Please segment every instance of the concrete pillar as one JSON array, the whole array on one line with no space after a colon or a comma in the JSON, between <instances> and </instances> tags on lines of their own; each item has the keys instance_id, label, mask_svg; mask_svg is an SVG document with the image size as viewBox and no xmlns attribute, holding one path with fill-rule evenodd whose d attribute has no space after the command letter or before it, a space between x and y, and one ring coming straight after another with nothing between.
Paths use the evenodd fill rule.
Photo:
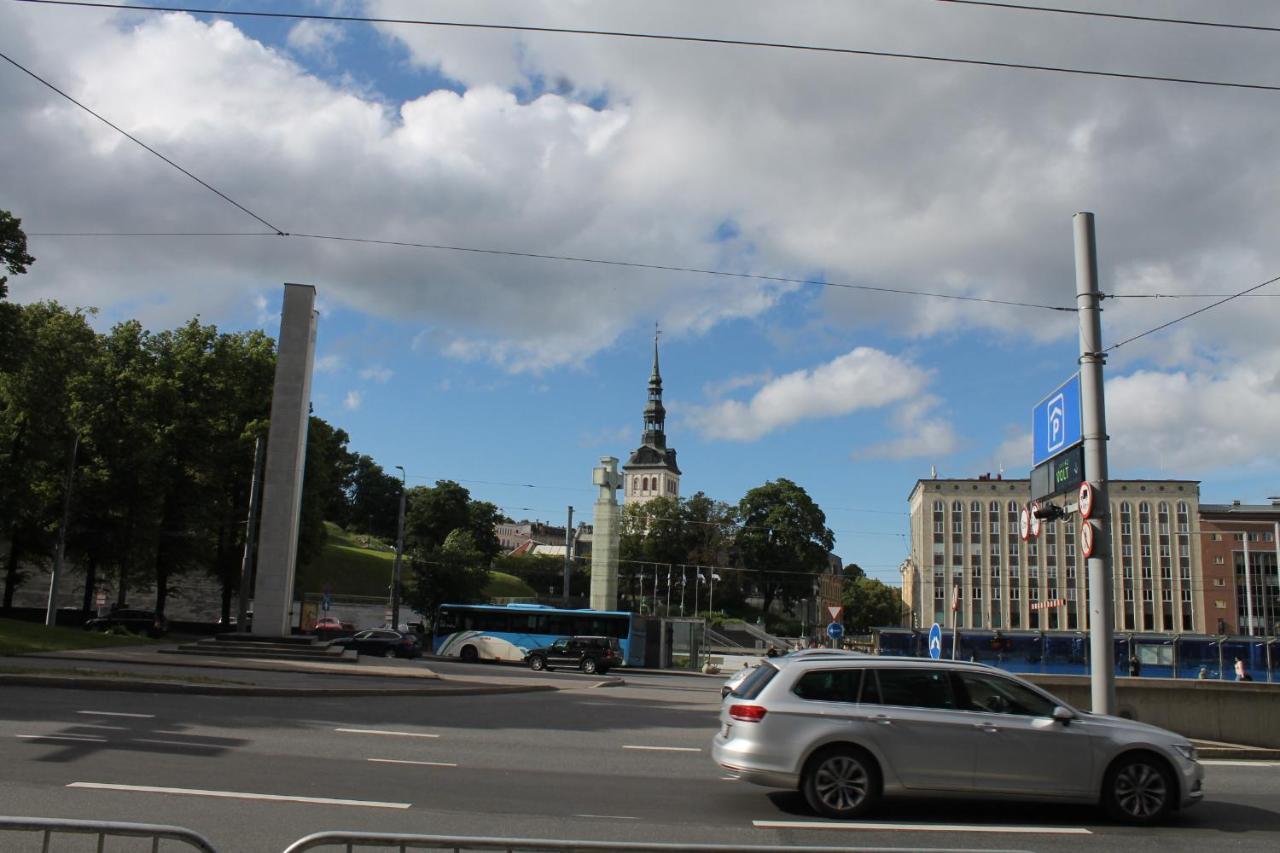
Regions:
<instances>
[{"instance_id":1,"label":"concrete pillar","mask_svg":"<svg viewBox=\"0 0 1280 853\"><path fill-rule=\"evenodd\" d=\"M599 493L594 504L591 576L591 608L599 610L616 610L618 597L618 574L620 543L620 522L616 491L622 484L622 478L618 471L618 459L610 456L601 457L601 465L593 469L593 484L599 487Z\"/></svg>"},{"instance_id":2,"label":"concrete pillar","mask_svg":"<svg viewBox=\"0 0 1280 853\"><path fill-rule=\"evenodd\" d=\"M253 634L260 636L289 636L293 623L291 612L309 418L311 380L316 336L315 288L308 285L285 284L263 486L262 505L254 597Z\"/></svg>"}]
</instances>

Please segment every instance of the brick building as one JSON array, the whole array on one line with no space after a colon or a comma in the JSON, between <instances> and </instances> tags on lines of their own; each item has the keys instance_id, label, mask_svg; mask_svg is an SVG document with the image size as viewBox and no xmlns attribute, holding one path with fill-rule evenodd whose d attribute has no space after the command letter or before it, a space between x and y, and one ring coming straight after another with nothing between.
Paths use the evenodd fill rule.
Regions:
<instances>
[{"instance_id":1,"label":"brick building","mask_svg":"<svg viewBox=\"0 0 1280 853\"><path fill-rule=\"evenodd\" d=\"M1216 504L1201 504L1200 520L1202 560L1204 570L1204 584L1200 594L1209 632L1223 634L1255 634L1275 635L1280 616L1280 578L1277 574L1277 534L1280 530L1280 499L1268 505Z\"/></svg>"}]
</instances>

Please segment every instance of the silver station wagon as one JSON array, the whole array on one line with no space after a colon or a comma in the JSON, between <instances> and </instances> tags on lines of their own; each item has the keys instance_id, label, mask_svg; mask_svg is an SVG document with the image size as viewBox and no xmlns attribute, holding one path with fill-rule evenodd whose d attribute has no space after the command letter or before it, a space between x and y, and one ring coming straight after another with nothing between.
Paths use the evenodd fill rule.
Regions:
<instances>
[{"instance_id":1,"label":"silver station wagon","mask_svg":"<svg viewBox=\"0 0 1280 853\"><path fill-rule=\"evenodd\" d=\"M826 817L844 819L865 815L884 795L985 797L1099 804L1114 818L1127 823L1151 824L1201 800L1203 771L1192 744L1183 736L1137 721L1077 711L1039 688L998 669L977 663L868 656L859 658L816 657L765 661L724 699L711 753L717 764L748 781L769 787L800 788L812 809Z\"/></svg>"}]
</instances>

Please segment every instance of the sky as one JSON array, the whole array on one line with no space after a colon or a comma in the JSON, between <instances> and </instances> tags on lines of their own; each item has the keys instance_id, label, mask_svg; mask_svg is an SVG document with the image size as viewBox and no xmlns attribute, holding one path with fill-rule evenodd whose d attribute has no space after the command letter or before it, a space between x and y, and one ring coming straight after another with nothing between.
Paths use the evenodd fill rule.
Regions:
<instances>
[{"instance_id":1,"label":"sky","mask_svg":"<svg viewBox=\"0 0 1280 853\"><path fill-rule=\"evenodd\" d=\"M891 583L908 551L906 498L919 477L1028 476L1032 406L1076 370L1078 335L1074 304L1073 213L1096 214L1100 286L1104 300L1103 337L1107 347L1192 311L1280 274L1280 92L816 51L509 30L70 8L0 0L0 51L226 196L214 193L8 63L0 63L0 207L21 218L37 263L10 281L10 299L98 307L97 328L135 317L157 331L197 316L226 330L278 330L283 282L314 284L320 312L313 408L390 471L403 465L411 486L452 478L517 519L590 520L592 469L604 455L625 459L639 442L655 329L659 325L669 444L677 449L683 488L735 504L750 489L782 476L801 484L825 511L840 557ZM203 7L680 35L1280 86L1280 32L1089 17L919 0L432 2L286 0L266 5L205 0ZM1280 283L1110 351L1106 383L1111 476L1199 479L1202 502L1262 502L1279 491ZM1179 0L1054 1L1059 7L1280 28L1280 7L1267 0L1212 4ZM903 294L896 290L1025 303L1039 308Z\"/></svg>"}]
</instances>

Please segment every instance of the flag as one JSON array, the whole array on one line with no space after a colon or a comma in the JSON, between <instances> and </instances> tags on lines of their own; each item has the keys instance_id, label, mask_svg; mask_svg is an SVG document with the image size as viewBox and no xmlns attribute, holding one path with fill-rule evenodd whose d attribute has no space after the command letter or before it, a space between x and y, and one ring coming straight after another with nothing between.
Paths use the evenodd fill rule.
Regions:
<instances>
[{"instance_id":1,"label":"flag","mask_svg":"<svg viewBox=\"0 0 1280 853\"><path fill-rule=\"evenodd\" d=\"M954 588L954 593L953 602L951 610L955 612L959 610L960 603L961 587L958 583Z\"/></svg>"},{"instance_id":2,"label":"flag","mask_svg":"<svg viewBox=\"0 0 1280 853\"><path fill-rule=\"evenodd\" d=\"M720 581L721 577L717 574L713 572L711 575L711 579L714 581Z\"/></svg>"},{"instance_id":3,"label":"flag","mask_svg":"<svg viewBox=\"0 0 1280 853\"><path fill-rule=\"evenodd\" d=\"M704 578L699 570L696 574L697 575L697 579L699 583L706 583L706 578Z\"/></svg>"}]
</instances>

